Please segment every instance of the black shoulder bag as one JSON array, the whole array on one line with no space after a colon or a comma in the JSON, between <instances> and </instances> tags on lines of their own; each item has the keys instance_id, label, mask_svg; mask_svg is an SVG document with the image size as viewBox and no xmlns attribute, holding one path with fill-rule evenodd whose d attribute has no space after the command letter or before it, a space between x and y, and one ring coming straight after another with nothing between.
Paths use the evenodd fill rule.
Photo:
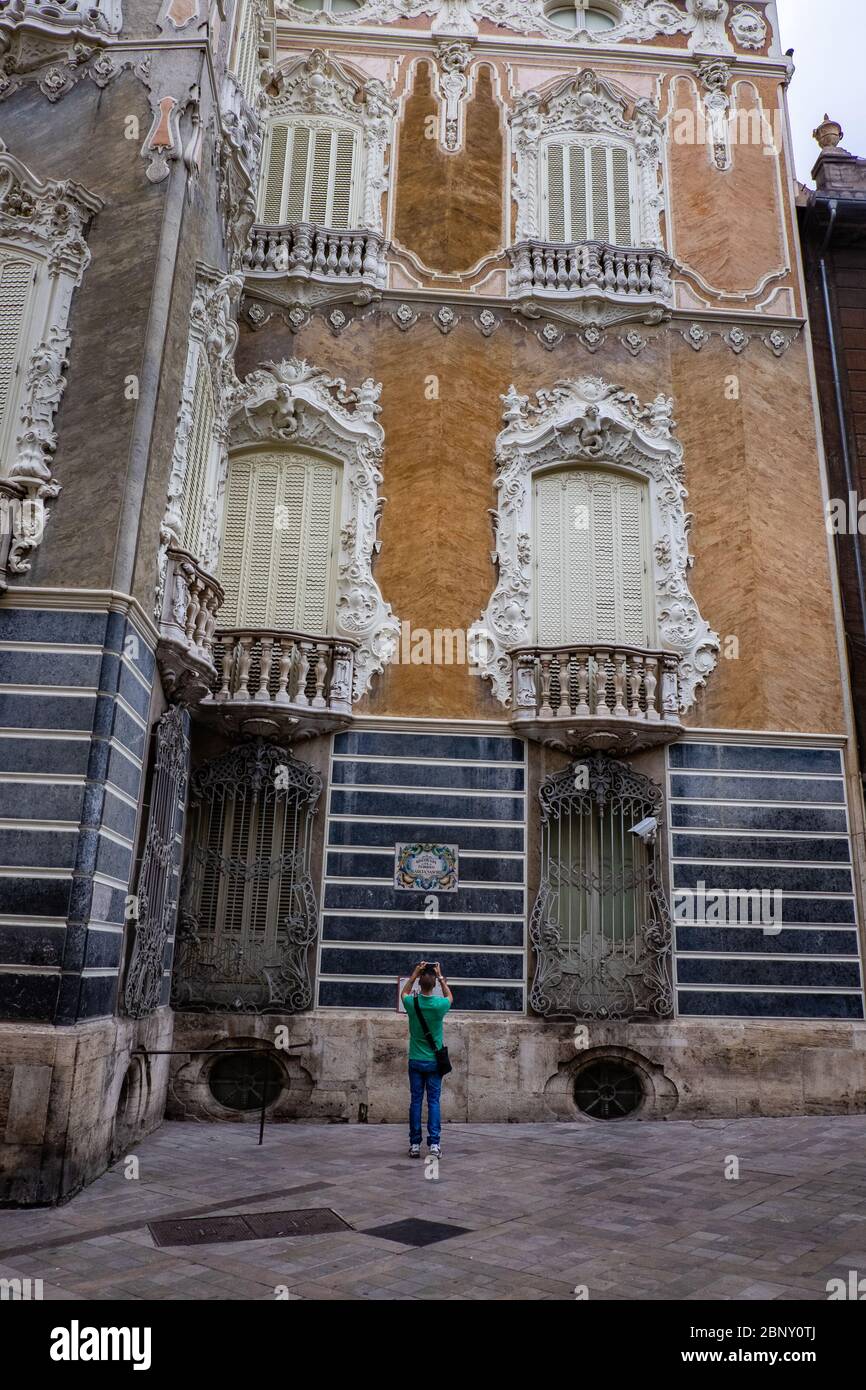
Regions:
<instances>
[{"instance_id":1,"label":"black shoulder bag","mask_svg":"<svg viewBox=\"0 0 866 1390\"><path fill-rule=\"evenodd\" d=\"M416 1013L427 1043L434 1054L438 1073L442 1078L453 1070L447 1047L436 1048L428 1025L420 1008L417 993L413 997Z\"/></svg>"}]
</instances>

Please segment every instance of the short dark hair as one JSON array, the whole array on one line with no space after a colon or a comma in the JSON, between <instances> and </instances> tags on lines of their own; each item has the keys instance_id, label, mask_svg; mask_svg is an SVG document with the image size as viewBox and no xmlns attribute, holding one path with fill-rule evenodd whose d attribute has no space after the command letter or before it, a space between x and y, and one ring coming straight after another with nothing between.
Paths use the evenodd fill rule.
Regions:
<instances>
[{"instance_id":1,"label":"short dark hair","mask_svg":"<svg viewBox=\"0 0 866 1390\"><path fill-rule=\"evenodd\" d=\"M427 966L421 973L419 977L419 981L422 987L428 991L434 987L437 979L435 970L431 966Z\"/></svg>"}]
</instances>

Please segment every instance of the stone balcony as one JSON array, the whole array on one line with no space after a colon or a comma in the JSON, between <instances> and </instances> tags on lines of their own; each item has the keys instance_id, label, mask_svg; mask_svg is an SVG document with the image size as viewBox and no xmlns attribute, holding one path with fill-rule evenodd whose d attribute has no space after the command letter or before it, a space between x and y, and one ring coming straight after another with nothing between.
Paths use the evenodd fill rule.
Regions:
<instances>
[{"instance_id":1,"label":"stone balcony","mask_svg":"<svg viewBox=\"0 0 866 1390\"><path fill-rule=\"evenodd\" d=\"M334 292L361 304L380 294L387 282L386 240L381 234L365 230L336 231L310 224L271 226L256 223L251 229L242 262L247 281L266 283L271 293L279 281L289 282L294 298L315 302L318 298L332 298Z\"/></svg>"},{"instance_id":2,"label":"stone balcony","mask_svg":"<svg viewBox=\"0 0 866 1390\"><path fill-rule=\"evenodd\" d=\"M679 711L678 655L618 645L582 645L562 647L528 647L512 650L513 682L511 721L514 730L533 740L574 751L607 751L623 754L674 741L682 732Z\"/></svg>"},{"instance_id":3,"label":"stone balcony","mask_svg":"<svg viewBox=\"0 0 866 1390\"><path fill-rule=\"evenodd\" d=\"M224 599L224 591L216 580L188 552L171 547L166 554L166 570L156 656L164 688L170 699L193 705L209 691L217 673L213 658L213 641L217 613Z\"/></svg>"},{"instance_id":4,"label":"stone balcony","mask_svg":"<svg viewBox=\"0 0 866 1390\"><path fill-rule=\"evenodd\" d=\"M291 742L345 728L351 722L354 654L357 643L345 638L321 637L282 630L223 629L216 633L214 651L217 669L211 689L198 706L197 716L230 732L265 737L278 742Z\"/></svg>"},{"instance_id":5,"label":"stone balcony","mask_svg":"<svg viewBox=\"0 0 866 1390\"><path fill-rule=\"evenodd\" d=\"M673 306L673 291L671 279L672 260L664 251L651 248L621 248L597 242L562 244L533 240L517 244L508 250L510 265L508 280L510 298L526 302L528 312L534 303L542 313L554 300L578 304L583 314L597 317L602 322L637 320L655 322L669 314Z\"/></svg>"}]
</instances>

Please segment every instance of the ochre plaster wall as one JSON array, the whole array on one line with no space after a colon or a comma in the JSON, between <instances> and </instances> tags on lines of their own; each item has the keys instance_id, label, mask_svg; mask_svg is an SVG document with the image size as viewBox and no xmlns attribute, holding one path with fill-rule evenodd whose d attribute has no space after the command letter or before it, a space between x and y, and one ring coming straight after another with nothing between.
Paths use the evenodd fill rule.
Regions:
<instances>
[{"instance_id":1,"label":"ochre plaster wall","mask_svg":"<svg viewBox=\"0 0 866 1390\"><path fill-rule=\"evenodd\" d=\"M486 340L466 318L447 336L426 319L404 334L384 312L356 321L338 338L317 318L296 337L276 319L257 334L243 333L238 357L241 374L268 360L296 354L354 383L368 373L383 383L381 422L386 433L384 508L375 574L396 615L414 629L466 629L482 614L496 581L490 511L495 505L494 441L501 426L501 395L512 382L526 395L567 376L601 375L648 402L660 391L674 395L693 525L691 546L696 562L688 580L704 616L721 636L737 638L737 658L723 658L687 722L697 726L842 732L843 722L831 586L804 344L801 339L779 360L756 340L738 358L716 337L697 354L681 339L679 324L646 333L651 341L638 359L631 356L613 333L594 358L572 341L548 353L525 327L507 322ZM487 684L460 666L399 664L377 679L365 709L379 714L452 718L504 717Z\"/></svg>"}]
</instances>

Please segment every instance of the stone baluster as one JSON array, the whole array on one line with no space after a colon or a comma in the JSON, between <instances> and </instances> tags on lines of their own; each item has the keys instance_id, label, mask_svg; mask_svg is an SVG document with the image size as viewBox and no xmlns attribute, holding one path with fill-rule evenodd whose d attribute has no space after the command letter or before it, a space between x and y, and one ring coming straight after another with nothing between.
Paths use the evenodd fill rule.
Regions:
<instances>
[{"instance_id":1,"label":"stone baluster","mask_svg":"<svg viewBox=\"0 0 866 1390\"><path fill-rule=\"evenodd\" d=\"M291 703L291 696L289 685L294 653L294 646L290 638L283 636L280 640L280 659L274 703L284 705Z\"/></svg>"},{"instance_id":2,"label":"stone baluster","mask_svg":"<svg viewBox=\"0 0 866 1390\"><path fill-rule=\"evenodd\" d=\"M368 236L363 243L363 254L362 271L364 276L375 279L378 274L378 242L372 237Z\"/></svg>"},{"instance_id":3,"label":"stone baluster","mask_svg":"<svg viewBox=\"0 0 866 1390\"><path fill-rule=\"evenodd\" d=\"M614 652L614 693L615 701L612 715L616 718L628 718L628 712L624 702L626 693L628 666L628 659L625 653Z\"/></svg>"},{"instance_id":4,"label":"stone baluster","mask_svg":"<svg viewBox=\"0 0 866 1390\"><path fill-rule=\"evenodd\" d=\"M233 693L233 698L239 701L247 701L250 697L248 681L252 657L253 639L247 636L242 636L238 638L239 651L237 673L237 684Z\"/></svg>"},{"instance_id":5,"label":"stone baluster","mask_svg":"<svg viewBox=\"0 0 866 1390\"><path fill-rule=\"evenodd\" d=\"M328 666L329 648L323 644L314 644L313 649L316 653L315 674L315 693L311 703L313 708L326 709L328 704L325 694L325 689L328 672Z\"/></svg>"},{"instance_id":6,"label":"stone baluster","mask_svg":"<svg viewBox=\"0 0 866 1390\"><path fill-rule=\"evenodd\" d=\"M230 699L231 695L232 675L236 645L235 639L230 635L226 635L224 641L222 663L222 682L220 690L216 693L216 699L222 701Z\"/></svg>"},{"instance_id":7,"label":"stone baluster","mask_svg":"<svg viewBox=\"0 0 866 1390\"><path fill-rule=\"evenodd\" d=\"M654 657L646 657L645 665L646 719L651 722L659 722L660 716L657 708L658 660Z\"/></svg>"},{"instance_id":8,"label":"stone baluster","mask_svg":"<svg viewBox=\"0 0 866 1390\"><path fill-rule=\"evenodd\" d=\"M325 234L324 240L327 248L326 265L327 273L331 276L336 276L338 272L338 253L340 242L339 237Z\"/></svg>"},{"instance_id":9,"label":"stone baluster","mask_svg":"<svg viewBox=\"0 0 866 1390\"><path fill-rule=\"evenodd\" d=\"M629 676L630 694L629 715L632 720L641 720L644 716L641 708L640 701L644 662L644 658L640 655L634 655L630 658L629 667Z\"/></svg>"},{"instance_id":10,"label":"stone baluster","mask_svg":"<svg viewBox=\"0 0 866 1390\"><path fill-rule=\"evenodd\" d=\"M589 717L591 712L588 700L588 692L590 669L590 657L585 654L579 654L575 657L577 669L577 691L578 697L575 712L576 717L582 718Z\"/></svg>"},{"instance_id":11,"label":"stone baluster","mask_svg":"<svg viewBox=\"0 0 866 1390\"><path fill-rule=\"evenodd\" d=\"M621 271L621 258L614 253L605 250L602 255L603 276L605 288L612 290L618 289L618 278Z\"/></svg>"},{"instance_id":12,"label":"stone baluster","mask_svg":"<svg viewBox=\"0 0 866 1390\"><path fill-rule=\"evenodd\" d=\"M649 269L650 261L650 257L648 253L641 253L638 258L639 270L639 286L640 292L644 293L649 292L652 288L652 282Z\"/></svg>"},{"instance_id":13,"label":"stone baluster","mask_svg":"<svg viewBox=\"0 0 866 1390\"><path fill-rule=\"evenodd\" d=\"M608 713L607 692L607 670L610 654L607 650L599 650L595 654L595 708L593 712L596 717L603 717Z\"/></svg>"},{"instance_id":14,"label":"stone baluster","mask_svg":"<svg viewBox=\"0 0 866 1390\"><path fill-rule=\"evenodd\" d=\"M549 719L553 717L553 712L550 702L551 668L551 659L549 655L542 653L538 655L540 667L541 689L541 700L539 715L542 719Z\"/></svg>"},{"instance_id":15,"label":"stone baluster","mask_svg":"<svg viewBox=\"0 0 866 1390\"><path fill-rule=\"evenodd\" d=\"M311 269L312 273L321 275L325 275L327 270L326 261L326 239L324 235L321 231L315 231L313 237L313 248L314 252Z\"/></svg>"},{"instance_id":16,"label":"stone baluster","mask_svg":"<svg viewBox=\"0 0 866 1390\"><path fill-rule=\"evenodd\" d=\"M532 284L534 288L542 288L544 285L544 266L543 249L541 245L537 244L533 244L531 248L532 264Z\"/></svg>"},{"instance_id":17,"label":"stone baluster","mask_svg":"<svg viewBox=\"0 0 866 1390\"><path fill-rule=\"evenodd\" d=\"M639 293L640 287L636 258L633 254L627 257L627 269L628 273L627 282L627 288L629 293Z\"/></svg>"},{"instance_id":18,"label":"stone baluster","mask_svg":"<svg viewBox=\"0 0 866 1390\"><path fill-rule=\"evenodd\" d=\"M297 664L296 685L294 693L294 703L305 708L310 706L310 700L306 693L306 689L310 666L309 652L313 649L313 644L301 641L297 645Z\"/></svg>"},{"instance_id":19,"label":"stone baluster","mask_svg":"<svg viewBox=\"0 0 866 1390\"><path fill-rule=\"evenodd\" d=\"M603 273L600 249L597 245L590 244L586 248L586 260L585 283L587 287L591 285L603 286Z\"/></svg>"},{"instance_id":20,"label":"stone baluster","mask_svg":"<svg viewBox=\"0 0 866 1390\"><path fill-rule=\"evenodd\" d=\"M552 246L548 245L544 249L544 260L543 279L542 283L545 288L556 288L556 259L554 250Z\"/></svg>"},{"instance_id":21,"label":"stone baluster","mask_svg":"<svg viewBox=\"0 0 866 1390\"><path fill-rule=\"evenodd\" d=\"M362 274L363 266L363 248L364 244L363 237L356 235L351 238L351 253L350 258L349 273L352 277L357 278Z\"/></svg>"},{"instance_id":22,"label":"stone baluster","mask_svg":"<svg viewBox=\"0 0 866 1390\"><path fill-rule=\"evenodd\" d=\"M337 274L344 276L349 276L351 268L351 241L346 235L335 239L336 243L335 250L339 249L339 256Z\"/></svg>"},{"instance_id":23,"label":"stone baluster","mask_svg":"<svg viewBox=\"0 0 866 1390\"><path fill-rule=\"evenodd\" d=\"M274 641L273 637L262 637L260 655L260 681L259 688L254 697L257 701L270 702L271 697L269 687L270 673L273 655Z\"/></svg>"}]
</instances>

